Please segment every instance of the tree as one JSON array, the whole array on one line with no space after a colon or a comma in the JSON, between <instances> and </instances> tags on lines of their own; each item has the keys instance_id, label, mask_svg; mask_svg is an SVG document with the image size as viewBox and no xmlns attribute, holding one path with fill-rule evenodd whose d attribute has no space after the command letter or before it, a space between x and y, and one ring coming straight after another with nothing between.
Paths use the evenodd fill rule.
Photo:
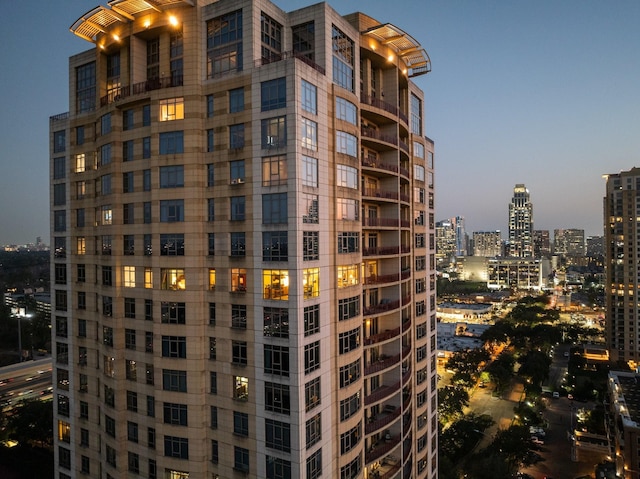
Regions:
<instances>
[{"instance_id":1,"label":"tree","mask_svg":"<svg viewBox=\"0 0 640 479\"><path fill-rule=\"evenodd\" d=\"M497 391L503 391L504 389L509 383L513 375L513 370L515 362L515 359L512 354L504 350L494 361L489 364L485 370L491 377L496 384Z\"/></svg>"},{"instance_id":2,"label":"tree","mask_svg":"<svg viewBox=\"0 0 640 479\"><path fill-rule=\"evenodd\" d=\"M35 399L21 401L15 409L13 415L7 420L7 428L9 431L9 437L16 440L21 444L36 444L42 447L46 445L52 445L53 431L53 400L43 401Z\"/></svg>"},{"instance_id":3,"label":"tree","mask_svg":"<svg viewBox=\"0 0 640 479\"><path fill-rule=\"evenodd\" d=\"M454 418L462 414L464 408L469 405L469 394L464 388L456 386L446 386L438 390L438 412L441 422L445 423Z\"/></svg>"},{"instance_id":4,"label":"tree","mask_svg":"<svg viewBox=\"0 0 640 479\"><path fill-rule=\"evenodd\" d=\"M531 350L517 360L521 365L518 372L521 376L529 379L532 384L537 385L549 376L549 370L551 363L551 359L548 355L541 351L535 350Z\"/></svg>"}]
</instances>

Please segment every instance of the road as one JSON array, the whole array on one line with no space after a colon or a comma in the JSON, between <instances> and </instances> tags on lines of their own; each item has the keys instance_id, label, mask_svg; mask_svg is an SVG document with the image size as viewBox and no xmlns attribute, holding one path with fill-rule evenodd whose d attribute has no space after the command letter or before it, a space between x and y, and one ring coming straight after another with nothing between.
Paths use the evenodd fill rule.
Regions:
<instances>
[{"instance_id":1,"label":"road","mask_svg":"<svg viewBox=\"0 0 640 479\"><path fill-rule=\"evenodd\" d=\"M10 410L21 400L25 399L38 398L42 399L51 398L52 392L52 368L50 357L48 360L30 361L0 368L0 407L6 412Z\"/></svg>"}]
</instances>

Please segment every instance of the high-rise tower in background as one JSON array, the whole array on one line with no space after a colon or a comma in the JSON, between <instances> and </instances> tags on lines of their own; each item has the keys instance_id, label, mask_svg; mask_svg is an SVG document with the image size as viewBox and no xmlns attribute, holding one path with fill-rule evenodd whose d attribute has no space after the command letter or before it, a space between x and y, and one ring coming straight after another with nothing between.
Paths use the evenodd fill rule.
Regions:
<instances>
[{"instance_id":1,"label":"high-rise tower in background","mask_svg":"<svg viewBox=\"0 0 640 479\"><path fill-rule=\"evenodd\" d=\"M288 13L267 0L114 0L83 15L70 29L93 44L92 49L69 58L69 112L51 118L52 279L54 300L55 478L74 477L192 479L231 478L349 478L366 477L437 478L436 327L433 143L424 133L424 94L411 79L430 70L429 58L419 43L402 29L360 13L341 16L324 2Z\"/></svg>"},{"instance_id":2,"label":"high-rise tower in background","mask_svg":"<svg viewBox=\"0 0 640 479\"><path fill-rule=\"evenodd\" d=\"M606 175L606 194L604 200L604 236L606 311L606 336L610 357L615 361L628 361L634 370L640 362L640 344L638 340L639 322L638 293L640 282L638 272L640 240L638 229L640 210L640 168L634 168L628 171Z\"/></svg>"},{"instance_id":3,"label":"high-rise tower in background","mask_svg":"<svg viewBox=\"0 0 640 479\"><path fill-rule=\"evenodd\" d=\"M529 191L524 184L516 184L513 191L513 197L509 206L508 236L510 257L533 257L533 206L531 202Z\"/></svg>"}]
</instances>

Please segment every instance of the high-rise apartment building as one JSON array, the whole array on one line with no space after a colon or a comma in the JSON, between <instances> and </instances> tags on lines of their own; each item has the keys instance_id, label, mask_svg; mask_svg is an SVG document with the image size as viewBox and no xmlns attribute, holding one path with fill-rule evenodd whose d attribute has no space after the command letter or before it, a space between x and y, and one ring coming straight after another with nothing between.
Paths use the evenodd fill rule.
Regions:
<instances>
[{"instance_id":1,"label":"high-rise apartment building","mask_svg":"<svg viewBox=\"0 0 640 479\"><path fill-rule=\"evenodd\" d=\"M530 197L529 191L524 184L516 184L513 191L513 196L509 206L508 237L510 257L533 257L533 206Z\"/></svg>"},{"instance_id":2,"label":"high-rise apartment building","mask_svg":"<svg viewBox=\"0 0 640 479\"><path fill-rule=\"evenodd\" d=\"M433 143L424 133L424 95L412 79L431 70L428 55L415 39L399 28L361 13L341 16L324 2L288 13L267 0L113 0L82 15L70 29L93 46L69 59L69 112L50 118L53 316L56 477L199 479L228 478L437 478L435 249Z\"/></svg>"},{"instance_id":3,"label":"high-rise apartment building","mask_svg":"<svg viewBox=\"0 0 640 479\"><path fill-rule=\"evenodd\" d=\"M549 230L533 230L533 250L534 252L533 257L538 258L547 257L551 255L551 247Z\"/></svg>"},{"instance_id":4,"label":"high-rise apartment building","mask_svg":"<svg viewBox=\"0 0 640 479\"><path fill-rule=\"evenodd\" d=\"M638 329L640 325L638 302L638 290L640 286L640 277L638 273L638 264L640 260L640 238L638 230L640 211L640 168L634 168L628 171L605 175L606 185L606 194L604 200L604 245L605 267L606 336L610 357L615 361L619 360L629 362L635 368L640 362L640 341L638 337Z\"/></svg>"},{"instance_id":5,"label":"high-rise apartment building","mask_svg":"<svg viewBox=\"0 0 640 479\"><path fill-rule=\"evenodd\" d=\"M554 229L554 253L558 255L567 256L585 256L586 252L586 248L584 230L582 229Z\"/></svg>"},{"instance_id":6,"label":"high-rise apartment building","mask_svg":"<svg viewBox=\"0 0 640 479\"><path fill-rule=\"evenodd\" d=\"M500 256L502 249L502 240L500 230L494 231L482 231L473 233L473 239L474 247L473 254L474 256L493 257Z\"/></svg>"}]
</instances>

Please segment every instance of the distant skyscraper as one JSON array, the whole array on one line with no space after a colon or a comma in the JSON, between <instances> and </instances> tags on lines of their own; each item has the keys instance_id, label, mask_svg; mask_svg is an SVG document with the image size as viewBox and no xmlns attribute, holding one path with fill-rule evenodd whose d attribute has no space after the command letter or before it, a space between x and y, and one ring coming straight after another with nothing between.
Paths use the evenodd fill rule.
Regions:
<instances>
[{"instance_id":1,"label":"distant skyscraper","mask_svg":"<svg viewBox=\"0 0 640 479\"><path fill-rule=\"evenodd\" d=\"M538 258L550 256L551 252L550 239L550 235L549 230L534 230L533 233L534 253L534 257Z\"/></svg>"},{"instance_id":2,"label":"distant skyscraper","mask_svg":"<svg viewBox=\"0 0 640 479\"><path fill-rule=\"evenodd\" d=\"M605 282L606 300L606 336L610 357L615 361L620 360L630 362L634 370L640 361L640 346L638 340L639 323L638 292L640 284L637 268L640 261L640 255L638 251L638 218L640 214L640 167L622 173L605 175L606 185L606 195L604 199L604 241L606 278Z\"/></svg>"},{"instance_id":3,"label":"distant skyscraper","mask_svg":"<svg viewBox=\"0 0 640 479\"><path fill-rule=\"evenodd\" d=\"M587 256L594 257L602 256L604 254L604 250L603 246L604 242L604 236L590 236L586 238L586 244Z\"/></svg>"},{"instance_id":4,"label":"distant skyscraper","mask_svg":"<svg viewBox=\"0 0 640 479\"><path fill-rule=\"evenodd\" d=\"M533 206L530 199L530 195L528 190L524 184L516 184L513 197L509 206L509 223L508 221L509 233L508 237L509 245L509 257L533 257Z\"/></svg>"},{"instance_id":5,"label":"distant skyscraper","mask_svg":"<svg viewBox=\"0 0 640 479\"><path fill-rule=\"evenodd\" d=\"M586 252L584 234L584 230L580 229L556 229L554 232L554 253L558 255L569 256L584 256Z\"/></svg>"},{"instance_id":6,"label":"distant skyscraper","mask_svg":"<svg viewBox=\"0 0 640 479\"><path fill-rule=\"evenodd\" d=\"M501 255L501 233L498 229L497 231L489 231L473 232L473 241L474 245L473 254L475 256L496 257Z\"/></svg>"},{"instance_id":7,"label":"distant skyscraper","mask_svg":"<svg viewBox=\"0 0 640 479\"><path fill-rule=\"evenodd\" d=\"M451 220L454 224L455 230L456 244L456 248L455 252L456 256L467 256L467 243L468 239L465 228L465 221L463 216L457 216Z\"/></svg>"},{"instance_id":8,"label":"distant skyscraper","mask_svg":"<svg viewBox=\"0 0 640 479\"><path fill-rule=\"evenodd\" d=\"M435 228L436 238L436 259L439 264L448 264L451 259L455 256L456 248L456 232L454 224L450 219L436 222Z\"/></svg>"}]
</instances>

